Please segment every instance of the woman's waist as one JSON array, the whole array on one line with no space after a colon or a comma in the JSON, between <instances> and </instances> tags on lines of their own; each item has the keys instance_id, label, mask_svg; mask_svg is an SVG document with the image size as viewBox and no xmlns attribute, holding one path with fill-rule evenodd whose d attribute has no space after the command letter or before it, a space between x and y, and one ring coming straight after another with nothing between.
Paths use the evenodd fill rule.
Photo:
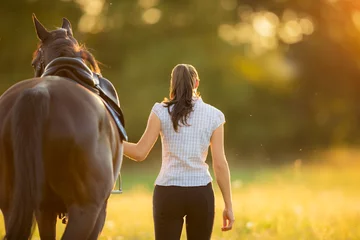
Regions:
<instances>
[{"instance_id":1,"label":"woman's waist","mask_svg":"<svg viewBox=\"0 0 360 240\"><path fill-rule=\"evenodd\" d=\"M170 186L183 186L181 187L202 186L206 185L209 183L213 180L209 172L200 173L196 174L190 174L186 172L171 172L167 171L169 172L160 172L155 181L155 185Z\"/></svg>"},{"instance_id":2,"label":"woman's waist","mask_svg":"<svg viewBox=\"0 0 360 240\"><path fill-rule=\"evenodd\" d=\"M177 158L169 158L165 159L163 158L162 164L161 168L163 168L167 170L171 170L171 169L175 170L179 170L183 169L189 171L189 172L193 171L194 172L203 171L207 171L209 167L205 160L199 159L191 159L185 160Z\"/></svg>"}]
</instances>

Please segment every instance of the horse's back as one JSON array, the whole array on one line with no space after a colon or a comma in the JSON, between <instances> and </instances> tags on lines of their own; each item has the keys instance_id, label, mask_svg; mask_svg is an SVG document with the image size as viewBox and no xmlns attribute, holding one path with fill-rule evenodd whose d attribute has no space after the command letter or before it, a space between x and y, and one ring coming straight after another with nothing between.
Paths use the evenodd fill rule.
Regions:
<instances>
[{"instance_id":1,"label":"horse's back","mask_svg":"<svg viewBox=\"0 0 360 240\"><path fill-rule=\"evenodd\" d=\"M114 179L114 169L119 169L122 159L122 150L119 135L113 122L100 99L93 93L76 83L64 78L52 76L48 77L31 79L17 83L6 91L0 98L0 203L0 208L8 203L8 199L2 196L10 196L12 182L13 168L12 159L13 155L11 141L11 115L16 111L13 107L16 100L26 88L46 88L50 97L48 116L44 123L43 140L43 164L45 175L44 197L43 202L45 207L56 208L60 211L64 207L73 203L83 203L101 200L110 193ZM116 160L113 156L118 156Z\"/></svg>"}]
</instances>

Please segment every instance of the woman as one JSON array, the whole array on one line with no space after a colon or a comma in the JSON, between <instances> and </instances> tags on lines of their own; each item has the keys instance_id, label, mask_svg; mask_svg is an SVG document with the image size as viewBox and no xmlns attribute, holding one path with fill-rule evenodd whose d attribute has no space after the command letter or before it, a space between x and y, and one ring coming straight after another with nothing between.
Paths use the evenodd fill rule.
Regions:
<instances>
[{"instance_id":1,"label":"woman","mask_svg":"<svg viewBox=\"0 0 360 240\"><path fill-rule=\"evenodd\" d=\"M186 64L179 64L172 69L170 88L170 98L161 103L155 103L150 114L145 132L137 144L124 142L124 155L136 161L144 161L160 134L162 143L162 164L160 172L156 180L153 198L153 213L155 229L155 236L157 240L180 240L184 217L186 222L187 239L192 240L210 240L214 219L214 195L212 187L212 178L205 162L210 144L211 148L214 172L224 200L223 222L222 231L231 230L234 220L231 195L230 174L224 151L224 129L225 117L221 111L203 102L197 91L200 81L196 70L193 66Z\"/></svg>"}]
</instances>

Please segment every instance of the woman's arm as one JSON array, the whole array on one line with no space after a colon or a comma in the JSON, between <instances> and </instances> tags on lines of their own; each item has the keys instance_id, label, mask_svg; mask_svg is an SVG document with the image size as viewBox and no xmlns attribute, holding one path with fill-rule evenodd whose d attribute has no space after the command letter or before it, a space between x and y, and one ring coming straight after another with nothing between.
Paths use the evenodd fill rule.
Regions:
<instances>
[{"instance_id":1,"label":"woman's arm","mask_svg":"<svg viewBox=\"0 0 360 240\"><path fill-rule=\"evenodd\" d=\"M231 229L234 221L234 217L232 207L232 198L230 178L230 173L227 160L226 159L224 148L224 129L223 124L217 128L214 132L211 138L211 150L213 163L213 167L216 179L222 194L225 204L225 208L223 214L223 225L222 230L226 231Z\"/></svg>"},{"instance_id":2,"label":"woman's arm","mask_svg":"<svg viewBox=\"0 0 360 240\"><path fill-rule=\"evenodd\" d=\"M160 121L158 117L152 111L151 113L148 120L146 129L138 143L132 143L124 141L123 143L124 145L124 154L129 158L136 161L141 161L145 160L150 151L154 145L159 135L160 131Z\"/></svg>"}]
</instances>

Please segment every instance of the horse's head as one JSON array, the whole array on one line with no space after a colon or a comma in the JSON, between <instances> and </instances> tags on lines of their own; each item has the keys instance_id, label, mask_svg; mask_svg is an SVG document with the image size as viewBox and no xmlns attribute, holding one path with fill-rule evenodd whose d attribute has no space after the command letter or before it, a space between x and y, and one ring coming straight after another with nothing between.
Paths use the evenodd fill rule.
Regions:
<instances>
[{"instance_id":1,"label":"horse's head","mask_svg":"<svg viewBox=\"0 0 360 240\"><path fill-rule=\"evenodd\" d=\"M44 71L46 65L54 59L60 57L75 57L82 58L84 61L89 63L93 71L100 73L100 70L98 66L97 62L90 52L87 51L84 46L80 46L78 42L74 37L70 21L65 18L63 20L62 27L52 31L48 31L38 20L33 13L33 20L37 36L40 41L38 48L34 53L32 63L32 65L35 71L35 77L40 77Z\"/></svg>"}]
</instances>

